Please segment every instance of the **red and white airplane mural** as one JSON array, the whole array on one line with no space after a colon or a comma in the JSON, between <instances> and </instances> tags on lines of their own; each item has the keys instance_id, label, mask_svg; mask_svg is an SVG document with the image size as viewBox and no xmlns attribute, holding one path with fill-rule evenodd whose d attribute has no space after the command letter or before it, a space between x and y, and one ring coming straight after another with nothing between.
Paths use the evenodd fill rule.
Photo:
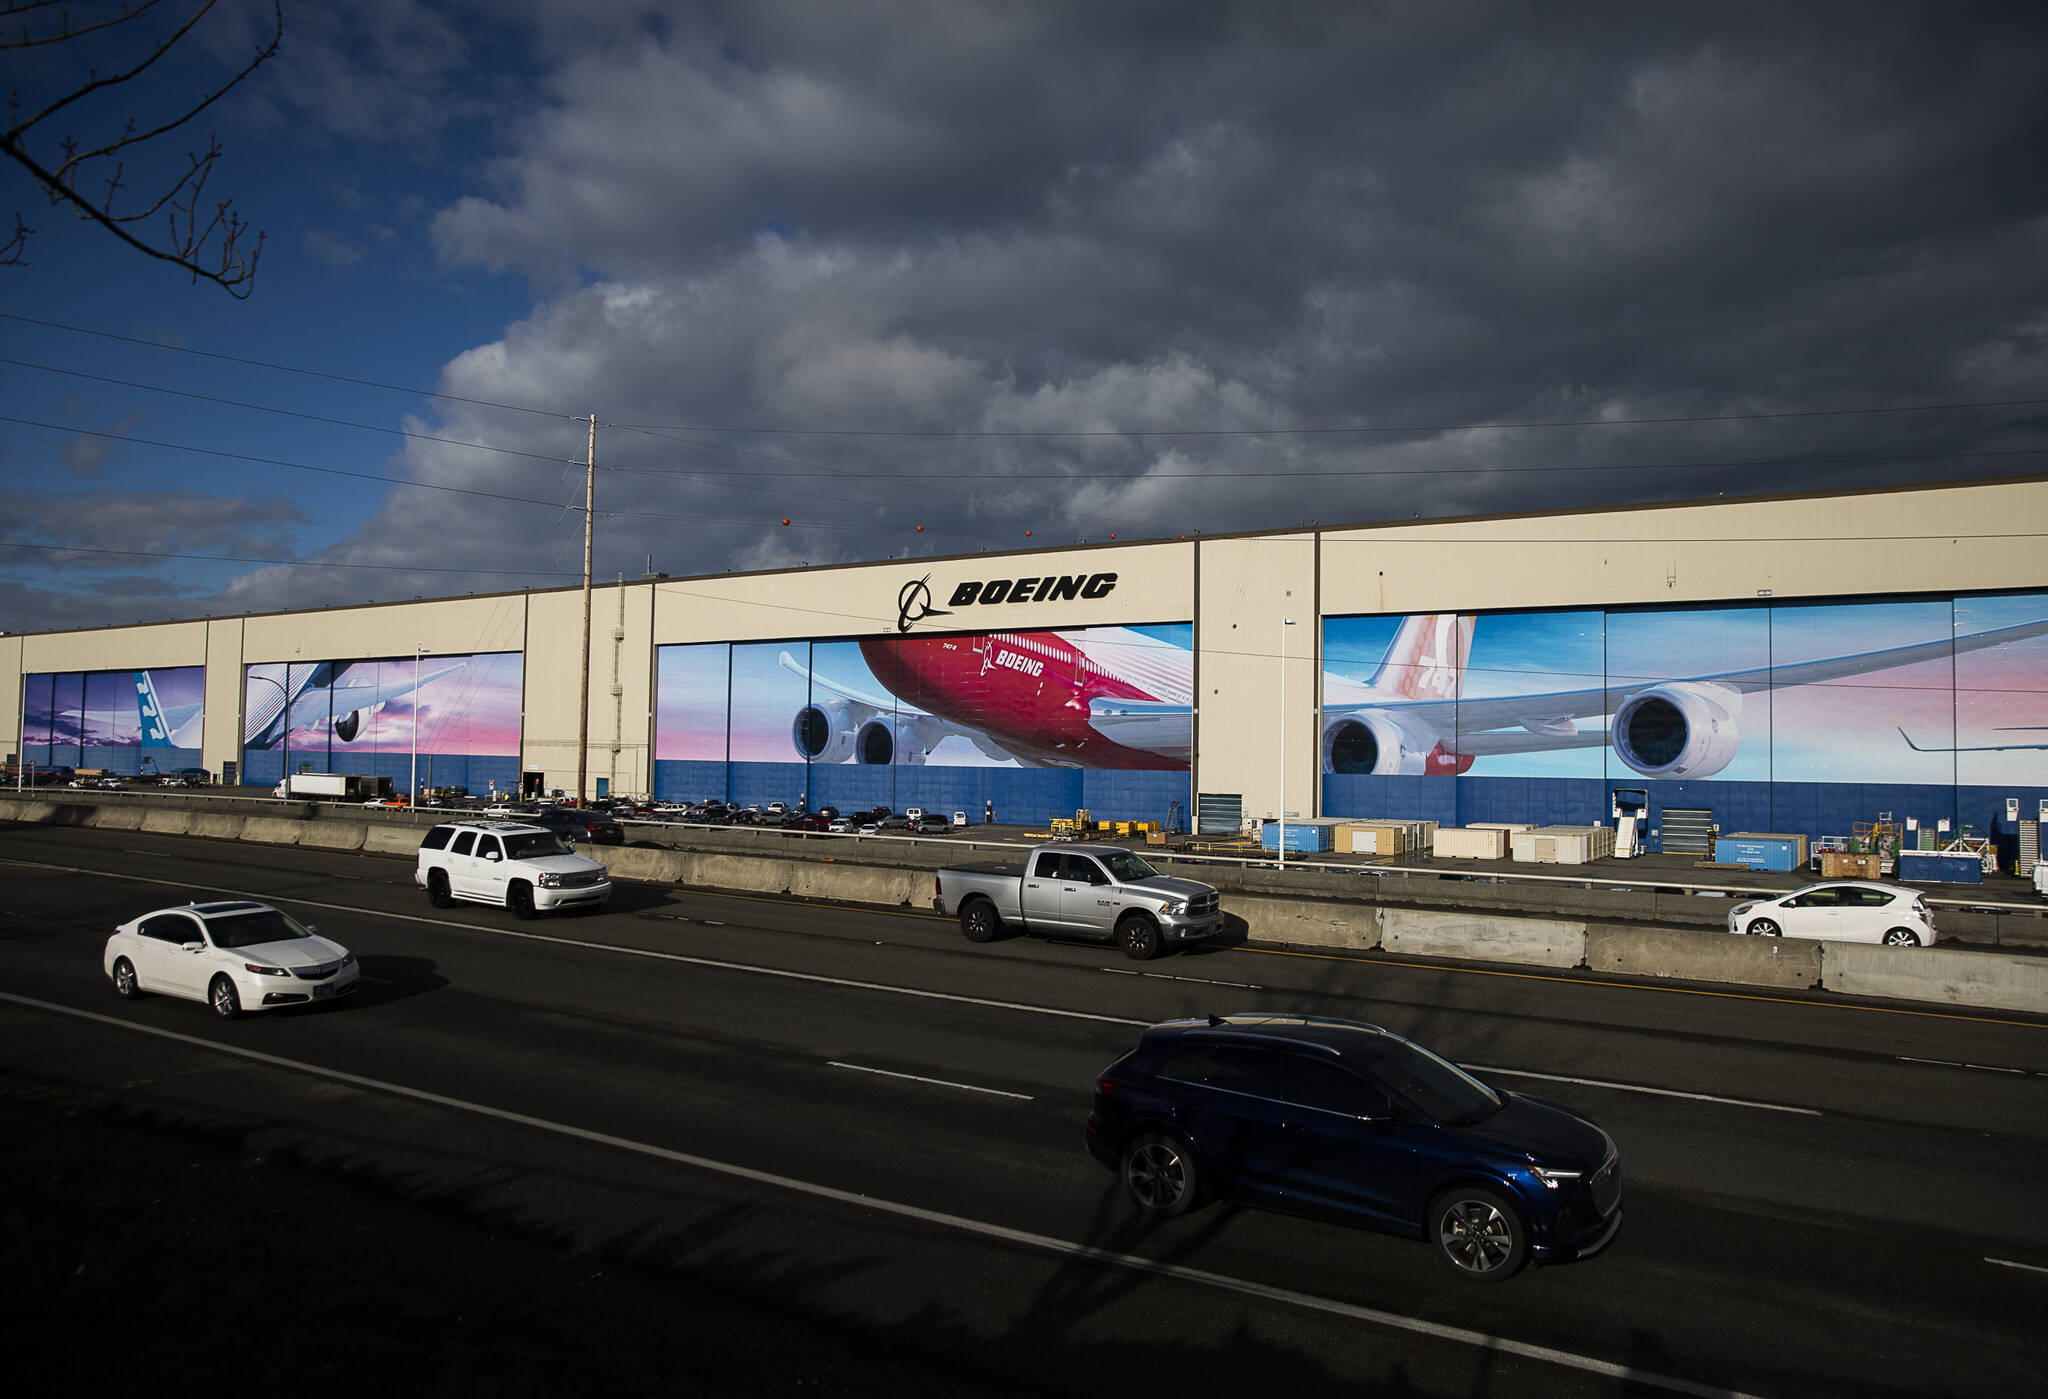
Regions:
<instances>
[{"instance_id":1,"label":"red and white airplane mural","mask_svg":"<svg viewBox=\"0 0 2048 1399\"><path fill-rule=\"evenodd\" d=\"M1116 769L1185 770L1189 764L1192 730L1192 659L1190 651L1129 628L1102 627L1073 631L1039 631L862 640L859 645L865 664L894 697L871 694L818 675L784 651L779 664L809 682L814 698L793 716L790 739L798 754L809 761L922 765L941 741L958 735L991 761L1014 760L1028 766Z\"/></svg>"}]
</instances>

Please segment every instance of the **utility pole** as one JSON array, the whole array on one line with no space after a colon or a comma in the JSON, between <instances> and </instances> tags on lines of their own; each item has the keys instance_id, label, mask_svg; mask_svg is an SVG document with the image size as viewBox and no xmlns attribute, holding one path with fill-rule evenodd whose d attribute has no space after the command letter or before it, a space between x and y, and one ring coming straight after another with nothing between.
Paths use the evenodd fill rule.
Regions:
<instances>
[{"instance_id":1,"label":"utility pole","mask_svg":"<svg viewBox=\"0 0 2048 1399\"><path fill-rule=\"evenodd\" d=\"M592 635L592 577L594 510L594 463L596 420L594 414L590 417L586 467L585 531L583 569L583 614L579 705L577 804L582 807L586 799L589 712L590 654Z\"/></svg>"}]
</instances>

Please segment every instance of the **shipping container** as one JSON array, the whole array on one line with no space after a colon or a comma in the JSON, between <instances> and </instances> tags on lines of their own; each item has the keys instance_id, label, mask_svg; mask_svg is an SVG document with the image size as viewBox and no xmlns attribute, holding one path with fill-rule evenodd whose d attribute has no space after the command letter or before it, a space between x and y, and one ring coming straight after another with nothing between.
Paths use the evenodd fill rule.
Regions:
<instances>
[{"instance_id":1,"label":"shipping container","mask_svg":"<svg viewBox=\"0 0 2048 1399\"><path fill-rule=\"evenodd\" d=\"M1614 830L1604 826L1576 827L1552 826L1509 832L1510 850L1514 860L1523 862L1581 864L1612 856L1614 847Z\"/></svg>"},{"instance_id":2,"label":"shipping container","mask_svg":"<svg viewBox=\"0 0 2048 1399\"><path fill-rule=\"evenodd\" d=\"M1433 853L1440 858L1489 859L1498 860L1508 858L1509 833L1502 828L1440 828L1434 834Z\"/></svg>"},{"instance_id":3,"label":"shipping container","mask_svg":"<svg viewBox=\"0 0 2048 1399\"><path fill-rule=\"evenodd\" d=\"M1801 834L1775 833L1732 833L1715 837L1712 856L1717 863L1742 864L1751 868L1777 872L1789 872L1806 867L1808 859L1806 837Z\"/></svg>"},{"instance_id":4,"label":"shipping container","mask_svg":"<svg viewBox=\"0 0 2048 1399\"><path fill-rule=\"evenodd\" d=\"M1897 873L1901 880L1926 883L1981 884L1983 880L1982 858L1972 853L1926 852L1902 851L1897 858Z\"/></svg>"}]
</instances>

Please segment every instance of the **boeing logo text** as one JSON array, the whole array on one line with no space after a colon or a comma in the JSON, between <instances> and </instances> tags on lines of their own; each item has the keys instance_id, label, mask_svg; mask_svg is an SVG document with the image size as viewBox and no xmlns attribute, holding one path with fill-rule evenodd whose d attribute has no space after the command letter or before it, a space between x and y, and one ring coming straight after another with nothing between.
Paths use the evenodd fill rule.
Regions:
<instances>
[{"instance_id":1,"label":"boeing logo text","mask_svg":"<svg viewBox=\"0 0 2048 1399\"><path fill-rule=\"evenodd\" d=\"M1099 599L1112 591L1119 576L1113 571L1088 575L1075 575L968 581L959 584L949 599L949 607L957 608L978 604L987 605L1082 599Z\"/></svg>"}]
</instances>

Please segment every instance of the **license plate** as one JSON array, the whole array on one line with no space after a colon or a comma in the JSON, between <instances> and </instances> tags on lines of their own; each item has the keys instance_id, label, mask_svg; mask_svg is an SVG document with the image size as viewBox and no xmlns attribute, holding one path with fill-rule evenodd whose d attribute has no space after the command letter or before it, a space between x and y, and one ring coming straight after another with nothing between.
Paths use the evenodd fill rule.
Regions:
<instances>
[{"instance_id":1,"label":"license plate","mask_svg":"<svg viewBox=\"0 0 2048 1399\"><path fill-rule=\"evenodd\" d=\"M333 983L326 983L315 986L314 995L316 999L329 996L333 993L334 987Z\"/></svg>"}]
</instances>

